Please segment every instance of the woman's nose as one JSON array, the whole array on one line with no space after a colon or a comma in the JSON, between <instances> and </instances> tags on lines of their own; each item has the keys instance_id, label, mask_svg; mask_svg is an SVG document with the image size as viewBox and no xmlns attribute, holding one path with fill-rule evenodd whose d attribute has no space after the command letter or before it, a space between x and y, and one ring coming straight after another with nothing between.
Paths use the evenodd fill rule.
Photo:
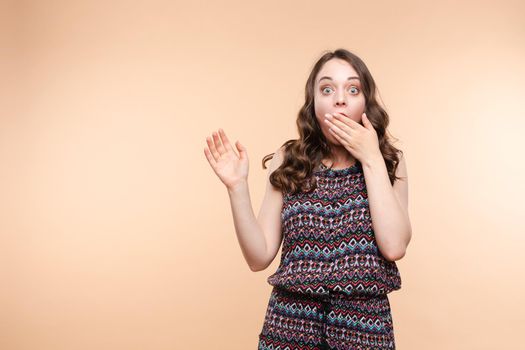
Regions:
<instances>
[{"instance_id":1,"label":"woman's nose","mask_svg":"<svg viewBox=\"0 0 525 350\"><path fill-rule=\"evenodd\" d=\"M341 98L337 98L336 102L336 106L346 106L346 102L344 98L345 97L339 97Z\"/></svg>"},{"instance_id":2,"label":"woman's nose","mask_svg":"<svg viewBox=\"0 0 525 350\"><path fill-rule=\"evenodd\" d=\"M336 96L336 106L346 106L346 98L344 92L339 92Z\"/></svg>"}]
</instances>

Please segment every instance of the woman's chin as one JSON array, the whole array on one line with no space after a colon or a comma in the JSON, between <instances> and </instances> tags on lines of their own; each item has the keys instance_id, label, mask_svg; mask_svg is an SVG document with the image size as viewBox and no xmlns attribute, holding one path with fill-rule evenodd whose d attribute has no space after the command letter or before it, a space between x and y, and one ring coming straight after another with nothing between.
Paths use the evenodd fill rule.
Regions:
<instances>
[{"instance_id":1,"label":"woman's chin","mask_svg":"<svg viewBox=\"0 0 525 350\"><path fill-rule=\"evenodd\" d=\"M334 138L330 138L329 141L329 143L336 146L340 146L341 144L338 140Z\"/></svg>"},{"instance_id":2,"label":"woman's chin","mask_svg":"<svg viewBox=\"0 0 525 350\"><path fill-rule=\"evenodd\" d=\"M327 131L325 134L325 138L328 142L329 143L333 145L340 146L341 146L341 144L330 131Z\"/></svg>"}]
</instances>

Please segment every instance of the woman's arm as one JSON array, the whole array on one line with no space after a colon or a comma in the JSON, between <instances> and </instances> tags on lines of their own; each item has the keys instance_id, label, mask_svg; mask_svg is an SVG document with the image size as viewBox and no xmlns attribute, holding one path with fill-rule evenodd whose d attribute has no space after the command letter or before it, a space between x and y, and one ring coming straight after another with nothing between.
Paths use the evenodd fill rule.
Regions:
<instances>
[{"instance_id":1,"label":"woman's arm","mask_svg":"<svg viewBox=\"0 0 525 350\"><path fill-rule=\"evenodd\" d=\"M259 271L263 270L271 264L277 253L282 240L280 216L283 200L281 191L273 187L269 181L269 176L280 164L282 160L282 149L276 151L269 167L266 183L266 191L257 220L253 210L247 181L244 181L233 187L228 189L236 234L244 257L252 271Z\"/></svg>"},{"instance_id":2,"label":"woman's arm","mask_svg":"<svg viewBox=\"0 0 525 350\"><path fill-rule=\"evenodd\" d=\"M401 156L399 164L396 171L396 176L403 177L395 181L393 187L390 182L386 165L383 158L378 156L363 162L363 168L366 184L373 229L378 247L384 257L390 261L395 261L400 259L405 255L407 247L411 239L412 231L408 211L408 182L405 158Z\"/></svg>"},{"instance_id":3,"label":"woman's arm","mask_svg":"<svg viewBox=\"0 0 525 350\"><path fill-rule=\"evenodd\" d=\"M269 175L280 165L283 158L282 148L276 151L268 173L266 194L258 218L256 219L252 207L247 180L249 171L249 163L247 149L237 140L235 144L239 154L238 156L224 131L221 127L218 132L213 132L212 137L205 137L208 147L204 149L204 153L210 165L215 173L228 190L236 233L244 257L252 271L259 271L267 267L275 257L281 242L281 230L280 215L283 201L281 193L269 183Z\"/></svg>"}]
</instances>

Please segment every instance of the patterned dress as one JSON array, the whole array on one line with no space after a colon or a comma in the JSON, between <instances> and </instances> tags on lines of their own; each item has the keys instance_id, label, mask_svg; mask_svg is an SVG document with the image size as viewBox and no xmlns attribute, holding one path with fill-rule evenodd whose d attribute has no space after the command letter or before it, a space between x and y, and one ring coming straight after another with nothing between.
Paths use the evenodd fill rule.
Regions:
<instances>
[{"instance_id":1,"label":"patterned dress","mask_svg":"<svg viewBox=\"0 0 525 350\"><path fill-rule=\"evenodd\" d=\"M275 273L268 277L267 282L273 286L259 339L258 349L395 349L395 343L390 305L387 294L401 288L401 278L395 262L387 261L378 249L373 230L362 164L357 159L355 165L342 169L331 169L322 164L313 174L317 182L317 187L314 191L283 195L283 205L281 213L283 242L280 265Z\"/></svg>"}]
</instances>

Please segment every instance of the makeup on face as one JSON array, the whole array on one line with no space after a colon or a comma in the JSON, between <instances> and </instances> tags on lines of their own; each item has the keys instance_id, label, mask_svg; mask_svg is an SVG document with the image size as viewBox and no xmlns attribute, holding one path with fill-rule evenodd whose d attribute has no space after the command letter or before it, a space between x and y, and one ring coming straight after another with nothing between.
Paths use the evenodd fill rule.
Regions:
<instances>
[{"instance_id":1,"label":"makeup on face","mask_svg":"<svg viewBox=\"0 0 525 350\"><path fill-rule=\"evenodd\" d=\"M345 83L348 82L347 85L341 88L344 92L348 91L348 97L344 97L344 109L342 103L338 107L335 103L335 100L342 102L342 98L337 91L339 87L331 83L334 81L332 77L328 76L323 76L318 81L318 85L316 89L316 101L320 106L323 111L330 113L340 113L349 118L353 113L349 108L355 107L355 98L361 99L362 96L359 77L353 76L348 77ZM350 103L353 99L354 103ZM323 84L322 82L327 82Z\"/></svg>"},{"instance_id":2,"label":"makeup on face","mask_svg":"<svg viewBox=\"0 0 525 350\"><path fill-rule=\"evenodd\" d=\"M365 98L361 88L361 80L356 70L346 61L337 59L333 59L326 62L319 72L316 79L314 96L315 112L324 134L330 138L334 138L329 131L327 123L324 121L326 112L332 115L339 113L352 120L359 121L359 116L365 105Z\"/></svg>"},{"instance_id":3,"label":"makeup on face","mask_svg":"<svg viewBox=\"0 0 525 350\"><path fill-rule=\"evenodd\" d=\"M318 82L319 84L321 80L326 79L332 81L334 80L329 76L324 76L322 77L318 80ZM359 77L355 76L350 76L352 77L348 77L347 80L348 81L352 80L356 80L360 81Z\"/></svg>"}]
</instances>

